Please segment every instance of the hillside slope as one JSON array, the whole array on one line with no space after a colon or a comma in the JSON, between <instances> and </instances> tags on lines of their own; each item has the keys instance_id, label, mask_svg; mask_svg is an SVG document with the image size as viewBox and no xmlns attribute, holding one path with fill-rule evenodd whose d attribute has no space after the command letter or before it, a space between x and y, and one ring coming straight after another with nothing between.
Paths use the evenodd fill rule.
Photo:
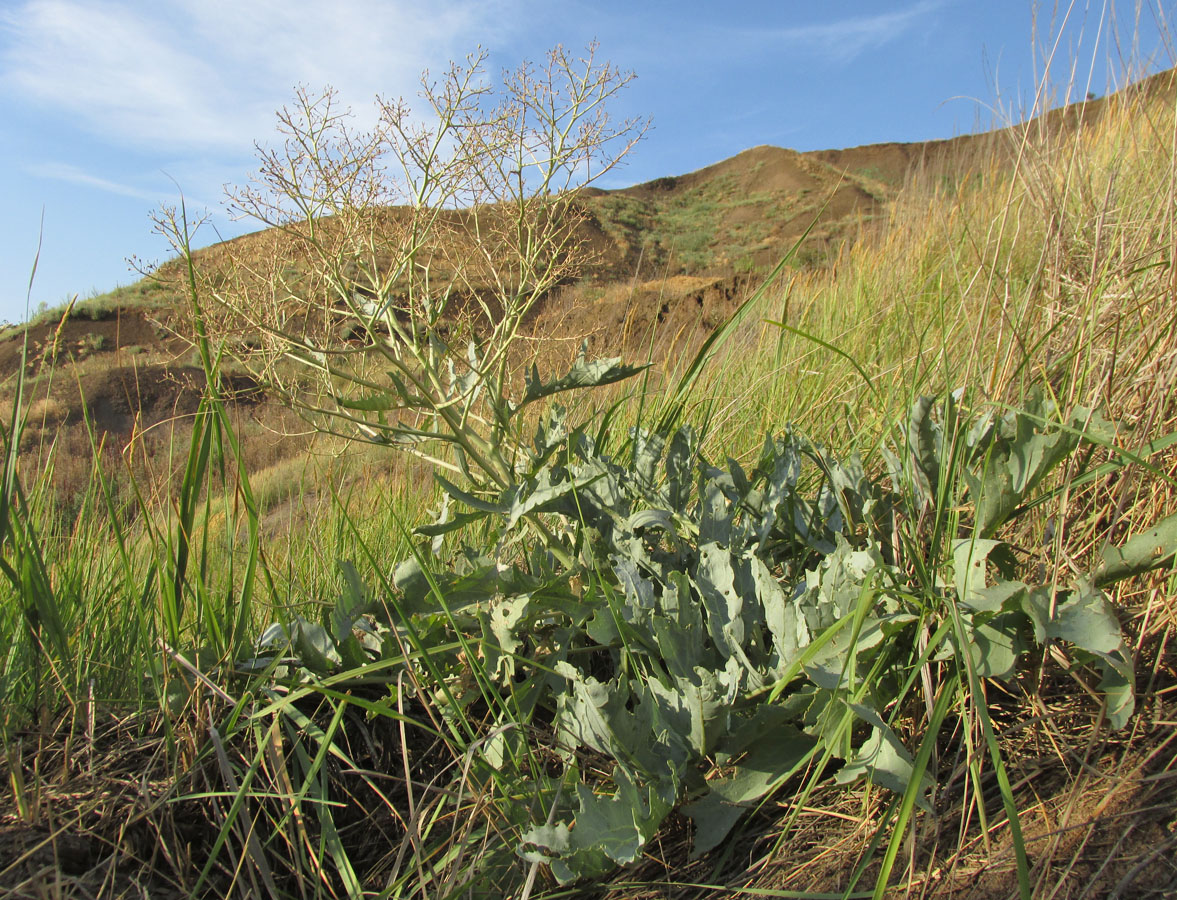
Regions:
<instances>
[{"instance_id":1,"label":"hillside slope","mask_svg":"<svg viewBox=\"0 0 1177 900\"><path fill-rule=\"evenodd\" d=\"M772 267L806 234L793 259L796 266L821 266L865 229L885 227L892 199L908 184L955 185L982 167L1011 165L1044 137L1097 124L1112 105L1144 94L1170 102L1176 94L1174 69L1141 81L1116 95L1065 106L1019 126L947 140L880 144L802 153L765 144L692 172L668 176L615 191L585 190L579 199L583 216L579 239L592 250L580 282L565 286L541 308L533 326L537 336L559 335L575 343L585 336L616 351L645 351L653 328L699 337L714 327L745 297L748 285ZM49 413L42 423L51 429L82 422L79 385L99 430L128 435L190 407L191 378L179 376L194 363L184 321L187 302L180 266L166 262L153 277L94 299L42 314L27 327L32 393ZM195 261L212 283L232 266L270 258L282 244L276 232L264 230L196 251ZM10 378L20 364L25 328L12 328L0 334L0 377ZM62 373L37 381L38 373L78 362L80 378ZM138 369L155 373L149 378L107 378L105 373ZM103 415L112 404L125 414Z\"/></svg>"}]
</instances>

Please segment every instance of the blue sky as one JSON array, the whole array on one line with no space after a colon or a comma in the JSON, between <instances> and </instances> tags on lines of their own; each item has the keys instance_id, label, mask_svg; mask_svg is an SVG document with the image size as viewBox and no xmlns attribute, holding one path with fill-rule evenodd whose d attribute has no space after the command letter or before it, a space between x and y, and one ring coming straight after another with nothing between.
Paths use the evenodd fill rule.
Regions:
<instances>
[{"instance_id":1,"label":"blue sky","mask_svg":"<svg viewBox=\"0 0 1177 900\"><path fill-rule=\"evenodd\" d=\"M607 187L695 170L761 143L803 150L949 137L991 125L997 108L1018 114L1033 106L1037 81L1051 52L1054 80L1103 94L1119 83L1127 57L1150 73L1173 64L1165 39L1172 5L1159 0L1042 4L1024 0L848 0L757 2L510 0L8 0L0 0L0 282L0 321L24 319L28 279L40 236L42 249L30 304L54 303L136 280L125 259L160 260L169 253L165 240L152 232L149 212L184 192L190 209L210 210L212 226L197 237L202 244L251 229L222 212L223 184L245 182L254 166L253 145L274 136L274 111L292 99L295 85L334 86L357 111L369 110L374 95L415 97L418 76L484 45L493 71L541 55L556 42L575 50L597 38L601 56L639 76L613 109L619 115L649 115L654 127Z\"/></svg>"}]
</instances>

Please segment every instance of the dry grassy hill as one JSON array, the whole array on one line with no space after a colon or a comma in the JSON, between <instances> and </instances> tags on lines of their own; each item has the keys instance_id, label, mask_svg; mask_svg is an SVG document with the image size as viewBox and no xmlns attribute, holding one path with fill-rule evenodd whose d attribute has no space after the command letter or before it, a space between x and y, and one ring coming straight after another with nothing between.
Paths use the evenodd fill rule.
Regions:
<instances>
[{"instance_id":1,"label":"dry grassy hill","mask_svg":"<svg viewBox=\"0 0 1177 900\"><path fill-rule=\"evenodd\" d=\"M579 199L579 242L592 252L579 280L559 288L540 309L532 324L536 337L564 339L553 346L558 354L586 337L593 346L633 356L646 353L652 333L659 333L663 360L712 331L739 303L753 284L799 242L791 262L799 268L824 266L861 234L887 228L890 203L906 185L954 185L987 166L1013 164L1026 144L1078 128L1094 126L1121 94L1062 107L1024 125L942 141L881 144L804 153L763 145L698 170L612 191L585 190ZM42 445L48 435L81 447L86 416L113 447L125 447L133 436L191 415L203 386L188 336L183 274L177 263L166 263L151 278L65 309L48 310L25 328L0 333L0 371L10 378L20 365L27 333L29 392L34 402L28 445ZM241 396L243 412L260 423L265 440L259 463L302 451L305 440L275 441L272 433L298 430L285 412L268 407L254 384L241 377L224 387ZM196 263L213 282L230 266L272 256L282 239L273 232L258 232L197 251ZM1175 93L1173 71L1144 80L1127 90L1170 99Z\"/></svg>"}]
</instances>

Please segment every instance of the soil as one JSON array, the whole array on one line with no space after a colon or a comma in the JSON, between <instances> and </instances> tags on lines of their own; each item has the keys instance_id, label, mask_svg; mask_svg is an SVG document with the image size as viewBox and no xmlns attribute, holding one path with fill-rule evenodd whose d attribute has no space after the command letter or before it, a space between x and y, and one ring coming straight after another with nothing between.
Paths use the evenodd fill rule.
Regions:
<instances>
[{"instance_id":1,"label":"soil","mask_svg":"<svg viewBox=\"0 0 1177 900\"><path fill-rule=\"evenodd\" d=\"M41 322L28 328L27 374L34 375L49 358L83 359L93 355L116 353L137 348L141 351L179 350L176 339L170 336L164 325L143 309L120 309L103 312L95 317L76 313L62 323L56 320ZM25 353L24 340L25 329L12 328L0 336L0 377L16 372ZM156 315L172 316L170 310L154 311Z\"/></svg>"},{"instance_id":2,"label":"soil","mask_svg":"<svg viewBox=\"0 0 1177 900\"><path fill-rule=\"evenodd\" d=\"M63 321L45 321L27 328L27 352L23 340L25 329L15 330L0 338L0 373L15 373L25 358L28 396L42 400L52 398L59 406L52 423L64 426L83 425L87 417L100 432L128 433L135 427L145 428L166 420L194 414L207 382L202 367L181 361L191 346L160 323L171 311L157 311L159 319L138 308L115 308L96 317L77 312ZM244 375L223 375L220 387L224 396L236 403L257 404L265 399L254 380Z\"/></svg>"},{"instance_id":3,"label":"soil","mask_svg":"<svg viewBox=\"0 0 1177 900\"><path fill-rule=\"evenodd\" d=\"M100 431L127 434L134 428L193 415L197 410L207 384L203 369L192 366L147 365L142 367L134 366L119 366L82 376L79 404L70 409L65 419L66 424L80 424L84 417L82 399L91 420ZM255 381L246 375L226 376L221 377L221 391L235 402L248 404L262 402L263 396Z\"/></svg>"}]
</instances>

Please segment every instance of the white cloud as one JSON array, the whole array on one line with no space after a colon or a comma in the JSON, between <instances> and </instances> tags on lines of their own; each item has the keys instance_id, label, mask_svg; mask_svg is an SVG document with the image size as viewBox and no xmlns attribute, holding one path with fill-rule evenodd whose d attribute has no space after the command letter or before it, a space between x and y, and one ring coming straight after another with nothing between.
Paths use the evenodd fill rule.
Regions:
<instances>
[{"instance_id":1,"label":"white cloud","mask_svg":"<svg viewBox=\"0 0 1177 900\"><path fill-rule=\"evenodd\" d=\"M832 22L757 31L759 38L817 51L835 61L846 62L856 57L868 48L882 46L898 38L943 6L944 0L923 0L911 6L891 12L848 18Z\"/></svg>"},{"instance_id":2,"label":"white cloud","mask_svg":"<svg viewBox=\"0 0 1177 900\"><path fill-rule=\"evenodd\" d=\"M44 112L58 111L94 131L132 143L196 142L207 146L231 140L235 122L216 107L214 91L220 77L215 65L187 51L163 22L133 17L124 6L69 0L33 0L3 18L8 40L2 59L4 78L13 94L37 103Z\"/></svg>"},{"instance_id":3,"label":"white cloud","mask_svg":"<svg viewBox=\"0 0 1177 900\"><path fill-rule=\"evenodd\" d=\"M155 203L161 201L161 195L143 189L113 181L90 173L72 164L56 162L44 162L27 166L26 171L33 176L70 183L117 195L140 199Z\"/></svg>"},{"instance_id":4,"label":"white cloud","mask_svg":"<svg viewBox=\"0 0 1177 900\"><path fill-rule=\"evenodd\" d=\"M476 40L500 40L510 29L512 0L449 0L428 5L405 0L251 0L174 0L170 3L137 3L132 0L26 0L14 10L0 14L0 82L12 95L66 117L104 138L139 147L155 149L199 148L238 152L271 133L274 110L290 100L295 84L332 85L359 110L377 93L412 96L420 70L471 50Z\"/></svg>"},{"instance_id":5,"label":"white cloud","mask_svg":"<svg viewBox=\"0 0 1177 900\"><path fill-rule=\"evenodd\" d=\"M177 204L182 201L191 209L201 214L205 211L215 211L221 206L220 201L209 201L205 196L218 197L222 186L219 177L223 174L222 170L206 170L181 163L178 176L162 168L156 174L157 188L142 187L105 177L71 163L47 161L23 165L23 171L34 177L63 182L106 193L146 201L153 209L162 204ZM185 185L193 185L200 193L192 194Z\"/></svg>"}]
</instances>

